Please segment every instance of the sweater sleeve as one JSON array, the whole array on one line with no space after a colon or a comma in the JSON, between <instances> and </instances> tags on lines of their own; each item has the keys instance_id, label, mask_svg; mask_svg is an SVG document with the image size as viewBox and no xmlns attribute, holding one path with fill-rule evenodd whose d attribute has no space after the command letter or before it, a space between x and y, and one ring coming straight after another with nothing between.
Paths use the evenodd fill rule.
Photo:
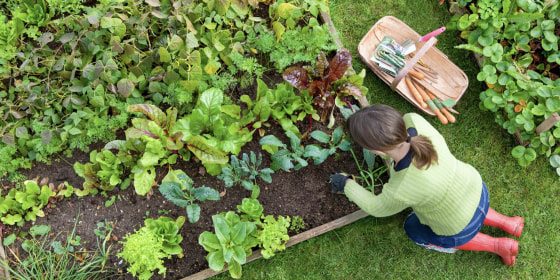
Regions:
<instances>
[{"instance_id":1,"label":"sweater sleeve","mask_svg":"<svg viewBox=\"0 0 560 280\"><path fill-rule=\"evenodd\" d=\"M388 187L384 187L382 193L376 196L371 192L361 186L353 180L351 180L346 184L344 192L349 199L355 203L364 211L372 216L381 217L389 216L400 212L409 206L395 198Z\"/></svg>"}]
</instances>

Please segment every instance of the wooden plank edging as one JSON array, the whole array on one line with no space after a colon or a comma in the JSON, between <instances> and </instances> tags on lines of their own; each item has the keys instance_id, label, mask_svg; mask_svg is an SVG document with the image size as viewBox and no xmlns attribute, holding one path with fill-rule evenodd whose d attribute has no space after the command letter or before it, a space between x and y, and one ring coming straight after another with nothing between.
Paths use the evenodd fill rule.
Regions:
<instances>
[{"instance_id":1,"label":"wooden plank edging","mask_svg":"<svg viewBox=\"0 0 560 280\"><path fill-rule=\"evenodd\" d=\"M300 243L307 240L325 233L336 229L349 224L370 215L362 210L359 210L355 212L320 226L314 228L294 236L290 238L286 245L286 249L287 248ZM203 280L221 273L227 271L227 266L225 269L219 272L216 272L210 269L207 269L192 275L186 277L179 280ZM262 257L261 250L256 250L252 255L248 257L246 263L256 260Z\"/></svg>"}]
</instances>

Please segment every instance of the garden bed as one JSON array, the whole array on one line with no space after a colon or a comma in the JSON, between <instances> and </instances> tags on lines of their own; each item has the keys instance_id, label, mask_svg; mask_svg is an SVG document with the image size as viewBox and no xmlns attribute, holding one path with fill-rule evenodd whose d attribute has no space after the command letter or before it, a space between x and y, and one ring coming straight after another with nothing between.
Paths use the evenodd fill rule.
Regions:
<instances>
[{"instance_id":1,"label":"garden bed","mask_svg":"<svg viewBox=\"0 0 560 280\"><path fill-rule=\"evenodd\" d=\"M331 156L321 165L310 165L294 172L277 171L272 176L272 183L258 182L261 192L258 198L264 208L263 215L299 216L308 224L304 230L312 229L360 210L356 205L348 201L347 196L334 194L327 180L331 174L343 171L356 174L359 170L350 151L339 154L338 160ZM138 196L132 186L125 190L109 192L120 196L110 208L104 205L108 199L100 195L89 195L79 199L73 198L60 201L55 208L45 209L46 217L37 219L34 224L50 224L52 233L71 232L76 218L78 217L76 235L80 236L84 247L91 251L97 249L96 236L94 232L99 222L115 223L112 239L113 252L118 252L122 247L118 241L122 241L122 237L142 226L146 217L155 218L163 215L175 219L186 214L185 209L176 206L156 191L150 196ZM239 186L225 188L224 182L213 176L199 174L201 165L193 161L181 161L170 168L184 170L194 181L194 186L199 187L203 185L214 188L224 195L219 201L207 201L199 204L202 208L200 220L193 224L186 222L180 230L183 240L180 244L184 251L184 258L173 257L163 263L167 270L166 279L179 279L209 268L205 258L207 253L202 246L198 244L198 236L205 231L213 231L212 215L235 210L244 197L251 197L251 192ZM89 154L76 151L71 159L64 158L50 165L38 164L24 174L29 178L46 177L55 185L66 182L78 188L84 181L75 174L72 166L74 162L86 163L89 159ZM110 259L109 266L118 267L121 273L117 279L133 279L132 275L126 273L125 262L113 255ZM264 153L262 166L269 166L270 160L255 139L244 147L242 152L247 153L251 151ZM4 236L15 231L28 231L32 223L27 223L23 228L7 228L4 232ZM272 127L268 133L275 135L281 139L285 139L281 127ZM320 123L316 123L313 130L325 128ZM159 171L157 181L161 181L164 172ZM13 258L12 251L7 250L8 258ZM159 275L154 275L153 279L164 279ZM10 247L15 251L19 244ZM102 143L92 148L102 148ZM290 236L298 234L291 231ZM355 153L361 159L361 153Z\"/></svg>"},{"instance_id":2,"label":"garden bed","mask_svg":"<svg viewBox=\"0 0 560 280\"><path fill-rule=\"evenodd\" d=\"M143 226L145 219L165 216L175 219L180 216L186 216L185 208L178 207L162 196L156 187L147 196L139 196L133 186L123 190L116 188L105 197L100 194L62 200L56 203L56 207L44 209L46 215L35 222L27 222L22 228L7 226L2 232L3 237L13 233L28 232L32 225L45 224L51 226L51 238L60 233L57 237L62 242L76 225L75 234L81 238L79 250L97 250L98 238L94 232L99 223L115 225L109 242L112 253L106 266L118 269L117 275L111 279L133 279L132 275L126 272L127 263L114 255L122 249L123 237ZM310 165L299 170L288 172L280 170L272 174L272 184L260 180L256 183L262 188L258 199L264 208L263 215L302 217L306 226L298 231L289 231L290 236L295 238L286 245L293 245L365 216L358 208L343 195L335 195L328 183L329 175L342 171L354 174L360 173L356 162L362 163L361 148L353 148L357 152L355 157L349 152L338 152L319 165ZM180 161L176 164L158 168L156 182L160 183L169 168L176 170L183 170L194 182L193 187L207 186L220 191L220 201L209 201L198 203L201 207L200 221L193 223L186 222L179 231L184 240L179 244L183 249L184 258L175 256L163 263L167 270L165 279L180 279L201 272L209 277L212 273L205 258L207 253L198 242L199 235L205 231L213 231L212 215L236 210L244 198L251 196L251 192L239 186L228 188L217 177L208 175L200 162L195 160ZM70 158L60 155L54 155L52 164L35 164L31 170L23 170L22 174L28 178L55 185L67 183L75 188L81 188L84 180L75 173L73 166L76 161L84 164L90 161L90 154L75 150ZM240 154L253 152L263 154L262 168L270 166L271 161L268 153L262 150L259 143L260 137L255 134L252 141L245 145ZM307 121L296 124L301 132L320 130L330 134L327 124L314 121L309 123ZM257 90L256 81L253 86L227 93L233 100L246 93L253 98ZM289 141L280 125L276 124L267 129L266 135L274 135L285 143ZM22 257L21 240L18 240L6 250L7 258L13 260L15 255ZM283 81L279 74L269 70L262 79L271 87ZM106 143L97 143L90 146L90 150L101 150ZM335 113L337 126L343 123L343 116L338 111ZM111 196L116 196L115 202L109 207L104 206ZM4 189L12 187L8 181L0 181ZM318 143L309 138L301 144ZM257 250L249 261L261 256ZM360 105L368 104L366 99L361 98ZM162 275L156 275L151 279L163 279ZM120 132L119 139L125 139L124 133ZM331 23L332 33L334 28Z\"/></svg>"}]
</instances>

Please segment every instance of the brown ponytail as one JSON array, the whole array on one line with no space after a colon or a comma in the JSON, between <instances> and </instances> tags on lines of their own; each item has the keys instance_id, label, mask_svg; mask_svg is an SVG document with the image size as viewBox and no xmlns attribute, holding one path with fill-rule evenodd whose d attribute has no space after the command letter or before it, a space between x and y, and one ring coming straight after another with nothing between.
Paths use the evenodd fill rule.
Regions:
<instances>
[{"instance_id":1,"label":"brown ponytail","mask_svg":"<svg viewBox=\"0 0 560 280\"><path fill-rule=\"evenodd\" d=\"M348 129L353 140L362 147L371 150L386 151L394 149L407 140L408 134L406 126L402 117L402 113L387 105L378 104L362 108L348 119ZM410 139L410 144L414 155L413 159L413 163L418 169L429 168L432 163L437 163L438 158L437 153L430 140L426 136L418 135Z\"/></svg>"}]
</instances>

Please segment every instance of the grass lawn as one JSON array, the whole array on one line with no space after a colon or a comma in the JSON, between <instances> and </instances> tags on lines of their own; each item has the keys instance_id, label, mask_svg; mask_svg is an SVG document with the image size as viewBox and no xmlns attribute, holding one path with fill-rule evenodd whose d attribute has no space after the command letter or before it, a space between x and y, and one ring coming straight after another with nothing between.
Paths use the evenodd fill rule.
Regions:
<instances>
[{"instance_id":1,"label":"grass lawn","mask_svg":"<svg viewBox=\"0 0 560 280\"><path fill-rule=\"evenodd\" d=\"M458 158L478 168L489 189L491 207L506 215L519 215L525 217L525 228L519 240L520 246L516 264L512 268L501 263L499 256L486 252L460 251L454 254L439 253L421 248L408 239L404 232L402 225L410 210L385 218L368 217L336 230L289 248L268 260L261 259L243 266L243 279L480 279L557 279L560 274L560 228L559 177L549 165L546 158L541 158L526 168L520 167L510 153L516 142L494 121L494 114L479 110L479 94L485 86L476 80L478 66L467 51L452 48L459 43L457 31L448 30L438 36L437 47L441 50L469 76L469 87L456 107L460 113L455 124L441 125L436 117L427 117L446 138L450 148ZM346 47L351 50L354 58L353 65L357 72L366 67L357 54L357 45L373 24L386 15L393 15L406 23L420 34L425 34L446 24L451 16L447 10L447 4L440 6L437 0L415 0L397 1L329 0L331 17ZM369 90L368 97L371 104L378 103L388 104L404 112L418 111L402 97L393 91L368 69L365 85ZM504 232L484 226L482 232L495 236L508 236ZM229 273L223 273L212 279L229 279Z\"/></svg>"}]
</instances>

